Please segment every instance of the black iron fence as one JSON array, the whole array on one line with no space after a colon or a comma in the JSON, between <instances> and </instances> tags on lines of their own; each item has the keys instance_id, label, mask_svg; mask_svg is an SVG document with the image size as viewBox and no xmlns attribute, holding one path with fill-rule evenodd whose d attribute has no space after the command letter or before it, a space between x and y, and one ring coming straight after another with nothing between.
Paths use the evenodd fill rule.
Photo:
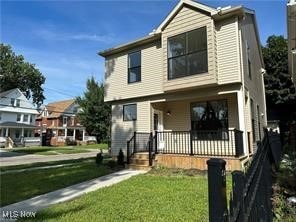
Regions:
<instances>
[{"instance_id":1,"label":"black iron fence","mask_svg":"<svg viewBox=\"0 0 296 222\"><path fill-rule=\"evenodd\" d=\"M233 130L226 130L204 131L173 131L155 132L155 153L172 154L202 155L209 156L240 156L244 154L243 149L243 132L235 129Z\"/></svg>"},{"instance_id":2,"label":"black iron fence","mask_svg":"<svg viewBox=\"0 0 296 222\"><path fill-rule=\"evenodd\" d=\"M127 162L129 165L129 160L131 156L133 153L142 152L148 152L149 150L149 144L148 144L150 136L150 133L136 132L135 131L131 139L127 141Z\"/></svg>"},{"instance_id":3,"label":"black iron fence","mask_svg":"<svg viewBox=\"0 0 296 222\"><path fill-rule=\"evenodd\" d=\"M220 221L228 221L232 222L239 221L272 221L271 194L272 196L272 165L278 166L281 156L281 147L279 134L271 133L266 131L262 143L258 143L258 148L249 166L245 172L237 171L232 172L232 190L229 203L229 209L227 208L226 187L226 181L225 166L226 162L222 159L211 159L207 162L208 166L208 175L209 211L209 222Z\"/></svg>"}]
</instances>

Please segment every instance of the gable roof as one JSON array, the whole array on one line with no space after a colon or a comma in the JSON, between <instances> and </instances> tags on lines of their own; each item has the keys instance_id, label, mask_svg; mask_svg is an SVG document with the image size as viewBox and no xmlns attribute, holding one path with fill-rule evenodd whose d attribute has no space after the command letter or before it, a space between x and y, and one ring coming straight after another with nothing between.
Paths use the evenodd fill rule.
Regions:
<instances>
[{"instance_id":1,"label":"gable roof","mask_svg":"<svg viewBox=\"0 0 296 222\"><path fill-rule=\"evenodd\" d=\"M46 106L46 108L49 114L50 115L46 117L49 118L56 118L61 116L66 109L72 105L75 101L74 99L69 99L71 100L66 100L60 101L49 103Z\"/></svg>"},{"instance_id":2,"label":"gable roof","mask_svg":"<svg viewBox=\"0 0 296 222\"><path fill-rule=\"evenodd\" d=\"M180 0L179 2L174 8L168 15L165 19L158 27L155 31L155 33L160 33L170 22L178 13L185 5L190 6L201 11L203 11L207 13L212 16L213 15L217 13L217 11L216 9L194 1L190 0Z\"/></svg>"},{"instance_id":3,"label":"gable roof","mask_svg":"<svg viewBox=\"0 0 296 222\"><path fill-rule=\"evenodd\" d=\"M7 96L8 95L12 92L17 91L22 94L24 94L17 88L13 88L15 89L11 89L3 92L0 92L0 99L2 96L2 98Z\"/></svg>"}]
</instances>

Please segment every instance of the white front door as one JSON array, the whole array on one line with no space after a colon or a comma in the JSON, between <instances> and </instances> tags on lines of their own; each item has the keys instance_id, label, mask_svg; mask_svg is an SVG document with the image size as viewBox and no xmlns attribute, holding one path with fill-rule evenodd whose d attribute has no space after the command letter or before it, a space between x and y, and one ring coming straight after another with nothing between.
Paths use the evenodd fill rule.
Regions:
<instances>
[{"instance_id":1,"label":"white front door","mask_svg":"<svg viewBox=\"0 0 296 222\"><path fill-rule=\"evenodd\" d=\"M163 112L158 110L154 110L153 119L153 126L154 132L157 131L162 132L164 130L163 123ZM158 142L157 146L159 150L163 150L164 148L164 141L163 134L158 134L157 140L158 138L157 144Z\"/></svg>"}]
</instances>

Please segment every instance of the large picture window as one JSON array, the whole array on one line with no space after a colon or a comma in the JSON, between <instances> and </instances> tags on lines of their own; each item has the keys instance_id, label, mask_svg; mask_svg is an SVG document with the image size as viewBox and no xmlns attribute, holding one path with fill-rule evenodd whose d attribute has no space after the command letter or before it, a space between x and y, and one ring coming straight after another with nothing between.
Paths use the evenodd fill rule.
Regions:
<instances>
[{"instance_id":1,"label":"large picture window","mask_svg":"<svg viewBox=\"0 0 296 222\"><path fill-rule=\"evenodd\" d=\"M123 120L126 121L132 121L137 120L137 105L135 104L131 104L129 105L124 105L123 108Z\"/></svg>"},{"instance_id":2,"label":"large picture window","mask_svg":"<svg viewBox=\"0 0 296 222\"><path fill-rule=\"evenodd\" d=\"M191 106L191 128L193 131L216 132L220 132L215 134L202 134L205 136L211 135L209 136L215 135L216 139L228 139L227 130L228 132L228 109L227 100L219 100L215 101L211 101L192 103ZM208 137L204 139L209 139Z\"/></svg>"},{"instance_id":3,"label":"large picture window","mask_svg":"<svg viewBox=\"0 0 296 222\"><path fill-rule=\"evenodd\" d=\"M130 53L128 56L128 83L132 83L141 81L141 51L136 51L138 52Z\"/></svg>"},{"instance_id":4,"label":"large picture window","mask_svg":"<svg viewBox=\"0 0 296 222\"><path fill-rule=\"evenodd\" d=\"M188 32L172 37L168 38L168 79L173 79L191 75L207 72L208 71L207 50L207 33L206 26L198 29Z\"/></svg>"}]
</instances>

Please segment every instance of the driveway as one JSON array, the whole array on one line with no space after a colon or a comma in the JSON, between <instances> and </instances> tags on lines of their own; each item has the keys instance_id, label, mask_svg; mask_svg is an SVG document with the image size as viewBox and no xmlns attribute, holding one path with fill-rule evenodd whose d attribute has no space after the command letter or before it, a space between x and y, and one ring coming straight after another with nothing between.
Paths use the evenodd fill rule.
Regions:
<instances>
[{"instance_id":1,"label":"driveway","mask_svg":"<svg viewBox=\"0 0 296 222\"><path fill-rule=\"evenodd\" d=\"M95 157L98 152L98 150L94 150L86 153L68 154L64 154L48 156L36 155L26 155L8 151L0 150L0 166L11 166L18 165L35 163L40 162L46 162L63 160L67 160L84 158Z\"/></svg>"}]
</instances>

